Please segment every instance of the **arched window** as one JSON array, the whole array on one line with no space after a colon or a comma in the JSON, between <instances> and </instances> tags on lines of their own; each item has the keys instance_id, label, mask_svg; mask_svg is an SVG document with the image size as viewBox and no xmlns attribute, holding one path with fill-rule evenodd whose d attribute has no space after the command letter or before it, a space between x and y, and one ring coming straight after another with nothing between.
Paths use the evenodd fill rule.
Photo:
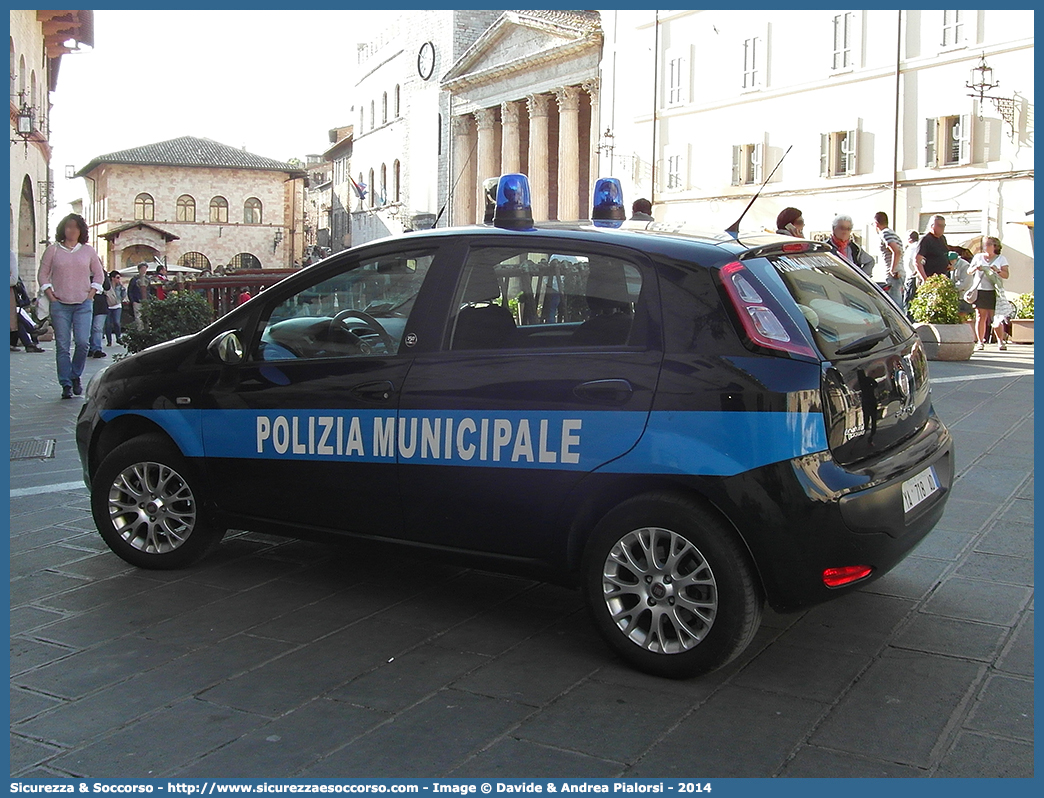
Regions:
<instances>
[{"instance_id":1,"label":"arched window","mask_svg":"<svg viewBox=\"0 0 1044 798\"><path fill-rule=\"evenodd\" d=\"M359 113L360 117L359 122L359 132L361 135L364 131L364 108L360 105Z\"/></svg>"},{"instance_id":2,"label":"arched window","mask_svg":"<svg viewBox=\"0 0 1044 798\"><path fill-rule=\"evenodd\" d=\"M10 38L10 90L9 92L13 98L16 93L16 82L17 72L15 56L16 54L13 37Z\"/></svg>"},{"instance_id":3,"label":"arched window","mask_svg":"<svg viewBox=\"0 0 1044 798\"><path fill-rule=\"evenodd\" d=\"M154 220L154 200L152 196L146 193L141 193L134 199L134 219L139 220L151 221Z\"/></svg>"},{"instance_id":4,"label":"arched window","mask_svg":"<svg viewBox=\"0 0 1044 798\"><path fill-rule=\"evenodd\" d=\"M369 171L369 179L368 183L369 189L369 205L371 208L375 205L374 199L376 192L376 188L374 184L374 172L372 168Z\"/></svg>"},{"instance_id":5,"label":"arched window","mask_svg":"<svg viewBox=\"0 0 1044 798\"><path fill-rule=\"evenodd\" d=\"M249 224L262 224L262 205L259 199L252 197L247 199L244 205L244 223Z\"/></svg>"},{"instance_id":6,"label":"arched window","mask_svg":"<svg viewBox=\"0 0 1044 798\"><path fill-rule=\"evenodd\" d=\"M395 160L393 165L392 188L393 201L397 203L401 201L400 185L401 171L400 162L399 160Z\"/></svg>"},{"instance_id":7,"label":"arched window","mask_svg":"<svg viewBox=\"0 0 1044 798\"><path fill-rule=\"evenodd\" d=\"M32 70L30 78L30 108L37 109L37 82L35 70Z\"/></svg>"},{"instance_id":8,"label":"arched window","mask_svg":"<svg viewBox=\"0 0 1044 798\"><path fill-rule=\"evenodd\" d=\"M239 253L232 258L229 263L229 267L237 270L244 269L262 269L261 261L255 256L249 253Z\"/></svg>"},{"instance_id":9,"label":"arched window","mask_svg":"<svg viewBox=\"0 0 1044 798\"><path fill-rule=\"evenodd\" d=\"M226 199L216 195L210 202L210 222L228 223L228 203Z\"/></svg>"},{"instance_id":10,"label":"arched window","mask_svg":"<svg viewBox=\"0 0 1044 798\"><path fill-rule=\"evenodd\" d=\"M176 263L180 266L185 266L201 270L210 270L211 266L211 262L203 253L197 252L190 252L182 255Z\"/></svg>"},{"instance_id":11,"label":"arched window","mask_svg":"<svg viewBox=\"0 0 1044 798\"><path fill-rule=\"evenodd\" d=\"M380 170L380 199L382 205L387 203L387 165L382 163Z\"/></svg>"},{"instance_id":12,"label":"arched window","mask_svg":"<svg viewBox=\"0 0 1044 798\"><path fill-rule=\"evenodd\" d=\"M176 212L176 221L183 222L195 222L196 218L196 208L194 198L189 195L183 195L177 199Z\"/></svg>"},{"instance_id":13,"label":"arched window","mask_svg":"<svg viewBox=\"0 0 1044 798\"><path fill-rule=\"evenodd\" d=\"M373 130L375 126L375 102L371 100L370 111L370 130Z\"/></svg>"},{"instance_id":14,"label":"arched window","mask_svg":"<svg viewBox=\"0 0 1044 798\"><path fill-rule=\"evenodd\" d=\"M24 95L26 88L26 64L24 56L21 56L19 60L18 77L18 87L19 93L23 96L19 99L24 99Z\"/></svg>"},{"instance_id":15,"label":"arched window","mask_svg":"<svg viewBox=\"0 0 1044 798\"><path fill-rule=\"evenodd\" d=\"M382 124L386 124L388 120L388 95L385 91L382 96Z\"/></svg>"},{"instance_id":16,"label":"arched window","mask_svg":"<svg viewBox=\"0 0 1044 798\"><path fill-rule=\"evenodd\" d=\"M400 116L401 110L401 100L400 85L396 85L394 91L394 117L397 118Z\"/></svg>"}]
</instances>

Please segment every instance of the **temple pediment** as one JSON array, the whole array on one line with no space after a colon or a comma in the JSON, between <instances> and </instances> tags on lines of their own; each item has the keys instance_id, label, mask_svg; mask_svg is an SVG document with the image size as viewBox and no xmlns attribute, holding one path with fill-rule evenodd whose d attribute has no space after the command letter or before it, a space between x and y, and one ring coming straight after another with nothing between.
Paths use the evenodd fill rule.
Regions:
<instances>
[{"instance_id":1,"label":"temple pediment","mask_svg":"<svg viewBox=\"0 0 1044 798\"><path fill-rule=\"evenodd\" d=\"M467 86L493 81L508 73L531 69L542 64L557 60L593 47L601 47L601 30L597 13L577 11L509 11L504 13L446 73L442 82L443 87L452 91Z\"/></svg>"}]
</instances>

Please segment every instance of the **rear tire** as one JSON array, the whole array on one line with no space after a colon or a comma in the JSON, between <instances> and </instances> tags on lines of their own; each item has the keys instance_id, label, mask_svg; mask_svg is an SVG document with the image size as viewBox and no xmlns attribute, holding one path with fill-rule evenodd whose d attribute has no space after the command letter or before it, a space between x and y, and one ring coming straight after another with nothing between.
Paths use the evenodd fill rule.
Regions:
<instances>
[{"instance_id":1,"label":"rear tire","mask_svg":"<svg viewBox=\"0 0 1044 798\"><path fill-rule=\"evenodd\" d=\"M763 599L750 558L733 531L715 514L695 501L666 492L635 497L615 507L597 524L586 546L583 563L583 585L589 613L603 638L626 661L643 672L671 678L686 678L711 672L733 660L749 645L760 623Z\"/></svg>"},{"instance_id":2,"label":"rear tire","mask_svg":"<svg viewBox=\"0 0 1044 798\"><path fill-rule=\"evenodd\" d=\"M93 517L100 534L112 551L127 562L144 569L173 569L187 566L205 554L209 548L220 540L225 530L214 524L205 514L205 492L196 470L164 436L146 435L126 441L115 448L104 458L91 483L91 504Z\"/></svg>"}]
</instances>

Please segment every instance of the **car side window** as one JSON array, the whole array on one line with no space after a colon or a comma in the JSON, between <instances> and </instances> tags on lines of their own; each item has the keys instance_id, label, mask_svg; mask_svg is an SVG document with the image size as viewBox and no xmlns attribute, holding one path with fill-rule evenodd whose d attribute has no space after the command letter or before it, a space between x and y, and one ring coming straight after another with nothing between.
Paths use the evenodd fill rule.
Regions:
<instances>
[{"instance_id":1,"label":"car side window","mask_svg":"<svg viewBox=\"0 0 1044 798\"><path fill-rule=\"evenodd\" d=\"M642 289L642 274L637 266L619 258L595 254L583 255L492 247L472 249L467 258L453 306L455 310L449 330L449 348L453 350L625 346L630 343L637 305Z\"/></svg>"},{"instance_id":2,"label":"car side window","mask_svg":"<svg viewBox=\"0 0 1044 798\"><path fill-rule=\"evenodd\" d=\"M333 276L327 276L264 310L251 355L255 361L281 361L301 359L386 356L398 353L406 324L433 257L430 251L386 256L355 262Z\"/></svg>"}]
</instances>

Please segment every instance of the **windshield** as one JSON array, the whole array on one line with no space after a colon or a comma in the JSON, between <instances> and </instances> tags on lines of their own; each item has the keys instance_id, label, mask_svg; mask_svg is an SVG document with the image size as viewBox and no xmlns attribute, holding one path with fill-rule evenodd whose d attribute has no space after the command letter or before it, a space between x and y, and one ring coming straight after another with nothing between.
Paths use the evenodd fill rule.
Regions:
<instances>
[{"instance_id":1,"label":"windshield","mask_svg":"<svg viewBox=\"0 0 1044 798\"><path fill-rule=\"evenodd\" d=\"M777 286L781 284L793 298L823 356L828 359L864 353L880 347L891 346L907 339L914 332L897 307L875 286L849 266L831 254L818 252L775 256L767 258L774 268L764 276Z\"/></svg>"}]
</instances>

